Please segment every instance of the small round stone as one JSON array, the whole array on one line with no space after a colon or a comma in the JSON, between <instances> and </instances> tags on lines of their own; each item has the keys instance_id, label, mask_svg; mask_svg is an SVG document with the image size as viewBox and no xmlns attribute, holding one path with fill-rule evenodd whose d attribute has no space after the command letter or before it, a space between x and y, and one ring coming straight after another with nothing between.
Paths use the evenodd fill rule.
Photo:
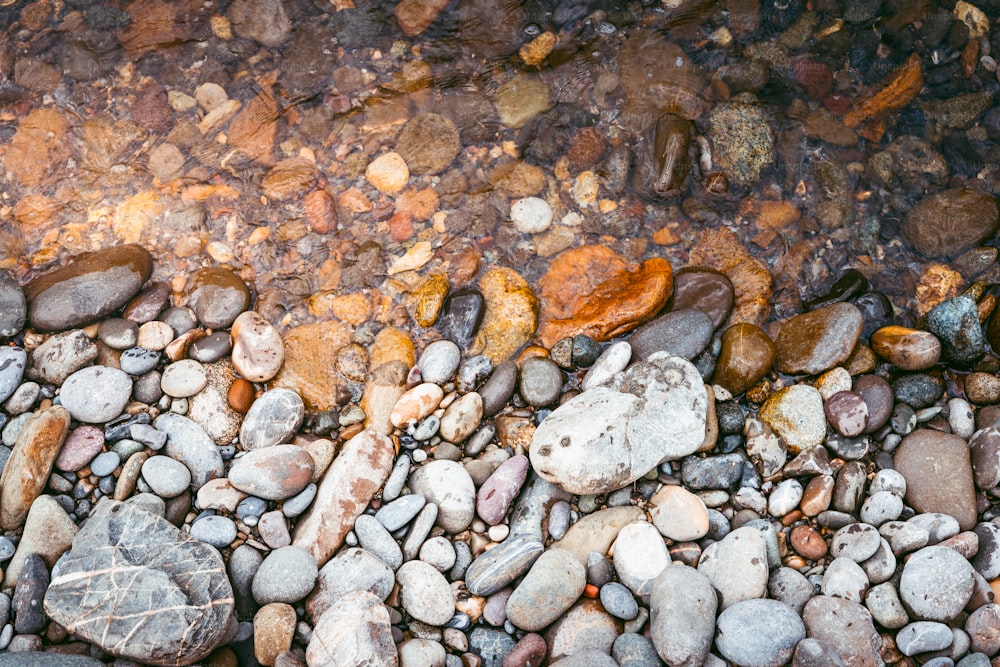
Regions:
<instances>
[{"instance_id":1,"label":"small round stone","mask_svg":"<svg viewBox=\"0 0 1000 667\"><path fill-rule=\"evenodd\" d=\"M92 474L102 477L112 474L121 462L119 454L113 451L108 451L100 454L92 460L90 465Z\"/></svg>"},{"instance_id":2,"label":"small round stone","mask_svg":"<svg viewBox=\"0 0 1000 667\"><path fill-rule=\"evenodd\" d=\"M526 234L535 234L543 232L548 229L551 224L553 215L551 207L545 200L537 197L526 197L512 202L510 213L511 221L517 230Z\"/></svg>"},{"instance_id":3,"label":"small round stone","mask_svg":"<svg viewBox=\"0 0 1000 667\"><path fill-rule=\"evenodd\" d=\"M227 517L215 515L208 515L196 520L191 526L191 536L196 539L218 548L228 547L236 538L237 530L235 523Z\"/></svg>"},{"instance_id":4,"label":"small round stone","mask_svg":"<svg viewBox=\"0 0 1000 667\"><path fill-rule=\"evenodd\" d=\"M418 361L417 365L420 370L422 379L426 382L444 385L451 379L458 368L461 361L461 350L454 342L447 340L440 340L432 343L425 348Z\"/></svg>"},{"instance_id":5,"label":"small round stone","mask_svg":"<svg viewBox=\"0 0 1000 667\"><path fill-rule=\"evenodd\" d=\"M868 417L868 406L859 395L849 391L843 391L835 394L824 402L824 409L827 419L837 432L846 437L852 437L860 435L863 431Z\"/></svg>"},{"instance_id":6,"label":"small round stone","mask_svg":"<svg viewBox=\"0 0 1000 667\"><path fill-rule=\"evenodd\" d=\"M173 498L187 490L191 481L190 471L181 463L167 456L152 456L145 461L142 466L142 476L154 493L163 498Z\"/></svg>"},{"instance_id":7,"label":"small round stone","mask_svg":"<svg viewBox=\"0 0 1000 667\"><path fill-rule=\"evenodd\" d=\"M166 395L176 398L183 398L193 396L206 387L207 377L204 366L200 363L192 359L185 359L170 364L164 369L161 378L161 388Z\"/></svg>"},{"instance_id":8,"label":"small round stone","mask_svg":"<svg viewBox=\"0 0 1000 667\"><path fill-rule=\"evenodd\" d=\"M611 615L626 621L634 619L638 614L638 604L630 590L619 582L609 582L600 588L599 594L602 605Z\"/></svg>"},{"instance_id":9,"label":"small round stone","mask_svg":"<svg viewBox=\"0 0 1000 667\"><path fill-rule=\"evenodd\" d=\"M267 604L273 602L283 602L294 604L306 597L314 587L318 574L318 569L314 558L308 551L296 546L286 546L274 550L264 559L253 578L252 591L254 599L260 604Z\"/></svg>"},{"instance_id":10,"label":"small round stone","mask_svg":"<svg viewBox=\"0 0 1000 667\"><path fill-rule=\"evenodd\" d=\"M556 363L549 359L541 357L535 357L524 360L520 369L520 393L528 404L537 407L543 407L556 401L561 394L563 383L563 375Z\"/></svg>"},{"instance_id":11,"label":"small round stone","mask_svg":"<svg viewBox=\"0 0 1000 667\"><path fill-rule=\"evenodd\" d=\"M120 415L132 393L132 380L127 374L118 369L96 365L78 370L67 378L60 391L60 397L62 404L77 421L89 423L104 423Z\"/></svg>"},{"instance_id":12,"label":"small round stone","mask_svg":"<svg viewBox=\"0 0 1000 667\"><path fill-rule=\"evenodd\" d=\"M789 662L797 644L806 637L806 629L802 620L792 608L776 600L766 599L753 599L736 603L722 611L717 620L715 641L720 653L727 659L738 665L781 665Z\"/></svg>"}]
</instances>

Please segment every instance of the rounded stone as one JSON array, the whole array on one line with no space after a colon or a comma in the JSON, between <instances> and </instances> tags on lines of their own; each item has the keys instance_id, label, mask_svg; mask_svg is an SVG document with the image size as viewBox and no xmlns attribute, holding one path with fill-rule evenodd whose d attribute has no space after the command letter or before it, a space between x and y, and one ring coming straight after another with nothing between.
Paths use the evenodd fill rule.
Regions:
<instances>
[{"instance_id":1,"label":"rounded stone","mask_svg":"<svg viewBox=\"0 0 1000 667\"><path fill-rule=\"evenodd\" d=\"M403 609L416 619L433 626L441 626L448 622L455 613L455 599L447 580L440 572L431 565L420 560L412 560L403 564L396 572L396 580L399 587L399 602Z\"/></svg>"},{"instance_id":2,"label":"rounded stone","mask_svg":"<svg viewBox=\"0 0 1000 667\"><path fill-rule=\"evenodd\" d=\"M224 329L230 327L239 314L248 309L251 297L250 290L244 281L229 269L222 267L208 267L197 270L190 278L187 289L188 305L194 312L203 326L214 329Z\"/></svg>"},{"instance_id":3,"label":"rounded stone","mask_svg":"<svg viewBox=\"0 0 1000 667\"><path fill-rule=\"evenodd\" d=\"M848 391L843 391L830 396L824 403L824 412L829 422L837 432L846 437L855 437L862 433L867 422L868 412L868 406L858 394Z\"/></svg>"},{"instance_id":4,"label":"rounded stone","mask_svg":"<svg viewBox=\"0 0 1000 667\"><path fill-rule=\"evenodd\" d=\"M903 236L917 252L929 257L951 257L974 247L995 234L1000 225L1000 210L994 197L982 191L966 188L955 188L930 194L919 201L904 218L901 230Z\"/></svg>"},{"instance_id":5,"label":"rounded stone","mask_svg":"<svg viewBox=\"0 0 1000 667\"><path fill-rule=\"evenodd\" d=\"M411 473L409 484L412 492L423 495L428 503L432 503L438 506L437 523L449 533L458 533L468 527L474 517L476 492L473 481L465 467L458 463L446 460L435 460L422 465Z\"/></svg>"},{"instance_id":6,"label":"rounded stone","mask_svg":"<svg viewBox=\"0 0 1000 667\"><path fill-rule=\"evenodd\" d=\"M975 575L972 565L955 550L942 546L928 546L913 554L904 566L899 585L900 598L910 614L914 619L946 622L951 621L963 610L974 590Z\"/></svg>"},{"instance_id":7,"label":"rounded stone","mask_svg":"<svg viewBox=\"0 0 1000 667\"><path fill-rule=\"evenodd\" d=\"M864 322L863 316L856 306L849 303L839 302L809 312L794 316L783 323L775 341L777 370L790 374L817 374L839 365L848 359L860 336Z\"/></svg>"},{"instance_id":8,"label":"rounded stone","mask_svg":"<svg viewBox=\"0 0 1000 667\"><path fill-rule=\"evenodd\" d=\"M879 429L888 422L893 409L894 401L892 389L889 383L883 378L877 375L863 375L856 378L853 383L852 390L864 400L868 408L868 415L863 433L871 433Z\"/></svg>"},{"instance_id":9,"label":"rounded stone","mask_svg":"<svg viewBox=\"0 0 1000 667\"><path fill-rule=\"evenodd\" d=\"M318 574L316 562L312 555L306 550L296 546L286 546L274 550L266 557L254 575L252 585L252 593L255 600L262 605L275 602L294 604L306 597L314 587Z\"/></svg>"},{"instance_id":10,"label":"rounded stone","mask_svg":"<svg viewBox=\"0 0 1000 667\"><path fill-rule=\"evenodd\" d=\"M788 386L778 390L765 401L759 412L759 418L771 427L785 442L791 452L795 453L810 446L822 444L826 433L826 420L822 396L813 386L801 384Z\"/></svg>"},{"instance_id":11,"label":"rounded stone","mask_svg":"<svg viewBox=\"0 0 1000 667\"><path fill-rule=\"evenodd\" d=\"M663 538L655 526L644 520L640 520L624 526L616 537L613 548L613 562L621 582L640 598L647 599L658 576L670 563L670 557Z\"/></svg>"},{"instance_id":12,"label":"rounded stone","mask_svg":"<svg viewBox=\"0 0 1000 667\"><path fill-rule=\"evenodd\" d=\"M189 488L191 480L190 471L180 462L167 456L152 456L145 461L142 466L142 476L154 493L163 498L172 498L178 496Z\"/></svg>"},{"instance_id":13,"label":"rounded stone","mask_svg":"<svg viewBox=\"0 0 1000 667\"><path fill-rule=\"evenodd\" d=\"M530 631L538 631L555 621L575 603L583 591L586 583L586 572L584 567L570 552L557 548L550 548L537 559L527 574L508 599L506 610L507 618L517 627Z\"/></svg>"},{"instance_id":14,"label":"rounded stone","mask_svg":"<svg viewBox=\"0 0 1000 667\"><path fill-rule=\"evenodd\" d=\"M561 394L564 378L561 370L552 360L542 357L533 357L525 360L521 365L520 372L519 390L521 395L529 405L536 407L543 407L556 401Z\"/></svg>"},{"instance_id":15,"label":"rounded stone","mask_svg":"<svg viewBox=\"0 0 1000 667\"><path fill-rule=\"evenodd\" d=\"M680 542L698 540L705 536L709 529L709 519L707 509L704 503L698 496L681 486L665 485L650 498L650 514L652 523L665 538Z\"/></svg>"},{"instance_id":16,"label":"rounded stone","mask_svg":"<svg viewBox=\"0 0 1000 667\"><path fill-rule=\"evenodd\" d=\"M315 468L312 456L300 446L279 444L250 451L235 460L228 475L231 484L239 490L257 497L270 500L283 500L299 493L310 484Z\"/></svg>"},{"instance_id":17,"label":"rounded stone","mask_svg":"<svg viewBox=\"0 0 1000 667\"><path fill-rule=\"evenodd\" d=\"M284 360L284 347L279 330L255 311L247 311L240 314L232 324L232 363L237 372L245 379L251 382L265 382L273 378L281 368Z\"/></svg>"},{"instance_id":18,"label":"rounded stone","mask_svg":"<svg viewBox=\"0 0 1000 667\"><path fill-rule=\"evenodd\" d=\"M404 189L409 180L410 172L406 162L397 152L387 152L380 155L369 163L365 172L365 179L382 194L391 195L397 194Z\"/></svg>"},{"instance_id":19,"label":"rounded stone","mask_svg":"<svg viewBox=\"0 0 1000 667\"><path fill-rule=\"evenodd\" d=\"M222 548L228 546L236 539L237 531L235 523L227 517L215 515L208 515L196 520L191 526L190 536L217 548Z\"/></svg>"},{"instance_id":20,"label":"rounded stone","mask_svg":"<svg viewBox=\"0 0 1000 667\"><path fill-rule=\"evenodd\" d=\"M716 645L724 657L738 665L779 665L788 663L797 645L806 635L806 628L801 618L788 606L775 600L765 599L755 599L736 603L722 611L717 621Z\"/></svg>"},{"instance_id":21,"label":"rounded stone","mask_svg":"<svg viewBox=\"0 0 1000 667\"><path fill-rule=\"evenodd\" d=\"M200 363L192 359L184 359L167 365L161 376L161 388L164 394L176 398L184 398L193 396L202 390L207 385L207 377L204 366Z\"/></svg>"},{"instance_id":22,"label":"rounded stone","mask_svg":"<svg viewBox=\"0 0 1000 667\"><path fill-rule=\"evenodd\" d=\"M870 337L870 344L875 353L904 370L924 370L932 367L939 361L941 354L941 343L935 335L927 331L892 325L875 330Z\"/></svg>"},{"instance_id":23,"label":"rounded stone","mask_svg":"<svg viewBox=\"0 0 1000 667\"><path fill-rule=\"evenodd\" d=\"M714 326L709 316L700 310L691 308L683 310L673 310L637 328L629 338L633 359L645 361L655 352L667 352L672 355L691 360L703 351L711 338Z\"/></svg>"},{"instance_id":24,"label":"rounded stone","mask_svg":"<svg viewBox=\"0 0 1000 667\"><path fill-rule=\"evenodd\" d=\"M417 365L421 373L421 378L426 382L442 385L452 379L461 361L461 351L457 344L449 340L439 340L430 344L425 348L418 361Z\"/></svg>"},{"instance_id":25,"label":"rounded stone","mask_svg":"<svg viewBox=\"0 0 1000 667\"><path fill-rule=\"evenodd\" d=\"M459 133L453 121L436 113L421 113L410 119L403 128L397 141L396 150L409 168L409 172L418 175L439 173L449 166L461 149Z\"/></svg>"},{"instance_id":26,"label":"rounded stone","mask_svg":"<svg viewBox=\"0 0 1000 667\"><path fill-rule=\"evenodd\" d=\"M510 213L511 221L517 230L526 234L535 234L543 232L548 229L551 224L553 215L552 209L545 200L537 197L529 197L516 200L512 203Z\"/></svg>"},{"instance_id":27,"label":"rounded stone","mask_svg":"<svg viewBox=\"0 0 1000 667\"><path fill-rule=\"evenodd\" d=\"M751 323L737 323L726 329L721 338L722 346L713 377L713 382L727 389L734 395L741 394L758 382L773 366L776 350L770 338L762 329Z\"/></svg>"},{"instance_id":28,"label":"rounded stone","mask_svg":"<svg viewBox=\"0 0 1000 667\"><path fill-rule=\"evenodd\" d=\"M88 423L103 423L111 420L122 412L132 393L132 379L121 370L105 366L95 365L78 370L67 378L60 391L60 399L62 404L77 421Z\"/></svg>"},{"instance_id":29,"label":"rounded stone","mask_svg":"<svg viewBox=\"0 0 1000 667\"><path fill-rule=\"evenodd\" d=\"M450 404L441 417L439 432L442 439L452 443L461 443L473 433L479 426L484 413L484 405L481 395L476 392L471 392L461 396Z\"/></svg>"},{"instance_id":30,"label":"rounded stone","mask_svg":"<svg viewBox=\"0 0 1000 667\"><path fill-rule=\"evenodd\" d=\"M293 390L281 388L274 388L265 392L253 402L241 425L239 437L242 447L247 451L271 446L289 441L302 423L305 407L301 397Z\"/></svg>"}]
</instances>

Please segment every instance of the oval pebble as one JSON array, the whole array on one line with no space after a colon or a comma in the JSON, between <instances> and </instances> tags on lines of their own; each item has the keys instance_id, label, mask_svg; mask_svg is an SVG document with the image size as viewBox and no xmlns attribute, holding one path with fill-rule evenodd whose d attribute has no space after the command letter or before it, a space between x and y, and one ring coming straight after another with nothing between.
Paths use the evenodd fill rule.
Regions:
<instances>
[{"instance_id":1,"label":"oval pebble","mask_svg":"<svg viewBox=\"0 0 1000 667\"><path fill-rule=\"evenodd\" d=\"M196 520L191 526L191 536L196 539L218 548L226 547L236 539L237 528L234 522L227 517L215 515L208 515Z\"/></svg>"},{"instance_id":2,"label":"oval pebble","mask_svg":"<svg viewBox=\"0 0 1000 667\"><path fill-rule=\"evenodd\" d=\"M141 347L132 347L122 352L119 359L120 369L130 375L139 376L149 372L156 368L159 363L161 354L157 351Z\"/></svg>"},{"instance_id":3,"label":"oval pebble","mask_svg":"<svg viewBox=\"0 0 1000 667\"><path fill-rule=\"evenodd\" d=\"M296 445L279 445L249 451L235 460L229 472L228 478L233 486L239 490L254 496L269 500L283 500L299 493L311 482L315 466L312 456L304 449Z\"/></svg>"},{"instance_id":4,"label":"oval pebble","mask_svg":"<svg viewBox=\"0 0 1000 667\"><path fill-rule=\"evenodd\" d=\"M60 391L60 400L63 405L77 421L88 423L103 423L109 421L121 414L132 393L132 380L127 374L118 369L96 365L78 370L67 378Z\"/></svg>"},{"instance_id":5,"label":"oval pebble","mask_svg":"<svg viewBox=\"0 0 1000 667\"><path fill-rule=\"evenodd\" d=\"M245 450L253 450L288 442L301 425L306 408L300 396L294 391L282 388L274 388L263 393L251 406L244 419L240 429L240 443Z\"/></svg>"},{"instance_id":6,"label":"oval pebble","mask_svg":"<svg viewBox=\"0 0 1000 667\"><path fill-rule=\"evenodd\" d=\"M193 396L205 388L207 381L206 371L202 364L192 359L185 359L166 365L161 376L161 388L164 394L176 398L184 398Z\"/></svg>"},{"instance_id":7,"label":"oval pebble","mask_svg":"<svg viewBox=\"0 0 1000 667\"><path fill-rule=\"evenodd\" d=\"M911 656L921 653L943 650L952 645L954 638L951 628L947 624L930 621L916 621L903 627L896 636L896 644L900 652L907 656Z\"/></svg>"},{"instance_id":8,"label":"oval pebble","mask_svg":"<svg viewBox=\"0 0 1000 667\"><path fill-rule=\"evenodd\" d=\"M526 234L535 234L543 232L551 225L553 215L551 207L545 200L537 197L526 197L515 201L511 204L510 215L512 223L517 230Z\"/></svg>"},{"instance_id":9,"label":"oval pebble","mask_svg":"<svg viewBox=\"0 0 1000 667\"><path fill-rule=\"evenodd\" d=\"M232 350L232 362L234 367L241 376L251 382L265 382L273 378L281 368L284 360L284 348L280 333L272 324L259 314L253 311L244 311L233 321L231 333L233 341Z\"/></svg>"},{"instance_id":10,"label":"oval pebble","mask_svg":"<svg viewBox=\"0 0 1000 667\"><path fill-rule=\"evenodd\" d=\"M261 605L277 602L295 604L307 596L313 590L318 574L318 570L314 557L306 550L293 545L275 549L265 558L253 576L252 593L255 600Z\"/></svg>"},{"instance_id":11,"label":"oval pebble","mask_svg":"<svg viewBox=\"0 0 1000 667\"><path fill-rule=\"evenodd\" d=\"M449 340L439 340L428 345L424 350L417 363L422 379L426 382L445 385L452 378L458 368L461 361L461 351L457 344Z\"/></svg>"},{"instance_id":12,"label":"oval pebble","mask_svg":"<svg viewBox=\"0 0 1000 667\"><path fill-rule=\"evenodd\" d=\"M563 373L552 360L542 357L532 357L523 362L520 369L520 379L519 390L521 395L528 404L537 407L542 407L553 403L560 397L563 384Z\"/></svg>"},{"instance_id":13,"label":"oval pebble","mask_svg":"<svg viewBox=\"0 0 1000 667\"><path fill-rule=\"evenodd\" d=\"M788 606L776 600L766 599L754 599L736 603L722 611L717 620L715 641L720 653L727 659L738 665L780 665L789 663L796 646L806 635L806 628L801 618Z\"/></svg>"},{"instance_id":14,"label":"oval pebble","mask_svg":"<svg viewBox=\"0 0 1000 667\"><path fill-rule=\"evenodd\" d=\"M632 620L638 615L639 607L631 591L623 585L617 582L609 582L600 588L599 596L603 606L611 615L623 620Z\"/></svg>"},{"instance_id":15,"label":"oval pebble","mask_svg":"<svg viewBox=\"0 0 1000 667\"><path fill-rule=\"evenodd\" d=\"M142 476L154 493L163 498L174 498L188 489L191 481L191 474L185 465L167 456L152 456L145 461L142 466Z\"/></svg>"},{"instance_id":16,"label":"oval pebble","mask_svg":"<svg viewBox=\"0 0 1000 667\"><path fill-rule=\"evenodd\" d=\"M112 474L121 462L121 457L117 452L109 451L100 454L92 460L90 466L92 474L102 477Z\"/></svg>"},{"instance_id":17,"label":"oval pebble","mask_svg":"<svg viewBox=\"0 0 1000 667\"><path fill-rule=\"evenodd\" d=\"M455 599L447 580L439 571L429 564L419 560L412 560L402 565L396 572L396 578L399 589L399 602L403 609L416 619L430 625L439 626L443 625L451 619L455 611Z\"/></svg>"}]
</instances>

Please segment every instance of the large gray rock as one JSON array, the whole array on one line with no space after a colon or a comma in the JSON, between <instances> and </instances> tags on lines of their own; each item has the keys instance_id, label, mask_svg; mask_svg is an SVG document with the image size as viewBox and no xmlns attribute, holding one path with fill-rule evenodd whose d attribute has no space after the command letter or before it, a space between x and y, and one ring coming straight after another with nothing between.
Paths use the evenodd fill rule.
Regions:
<instances>
[{"instance_id":1,"label":"large gray rock","mask_svg":"<svg viewBox=\"0 0 1000 667\"><path fill-rule=\"evenodd\" d=\"M113 655L153 665L187 665L202 659L227 638L231 623L235 624L233 592L221 557L215 549L190 537L164 519L125 503L103 500L73 542L73 547L57 564L43 602L46 614L73 634Z\"/></svg>"},{"instance_id":2,"label":"large gray rock","mask_svg":"<svg viewBox=\"0 0 1000 667\"><path fill-rule=\"evenodd\" d=\"M798 642L806 637L806 629L799 615L790 607L776 600L766 599L754 599L737 603L722 612L718 617L716 643L719 650L725 658L738 665L780 665L788 663Z\"/></svg>"},{"instance_id":3,"label":"large gray rock","mask_svg":"<svg viewBox=\"0 0 1000 667\"><path fill-rule=\"evenodd\" d=\"M647 473L663 461L681 458L696 451L705 439L708 398L704 383L696 368L685 359L657 353L614 377L609 383L590 388L560 406L543 421L534 434L530 451L531 464L539 476L571 493L583 495L605 493L624 487Z\"/></svg>"}]
</instances>

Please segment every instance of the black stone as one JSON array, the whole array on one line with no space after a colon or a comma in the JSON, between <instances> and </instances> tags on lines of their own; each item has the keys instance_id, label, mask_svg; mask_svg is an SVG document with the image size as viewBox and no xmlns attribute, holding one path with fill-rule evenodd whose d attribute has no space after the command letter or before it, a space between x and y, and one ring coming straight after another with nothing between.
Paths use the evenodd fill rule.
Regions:
<instances>
[{"instance_id":1,"label":"black stone","mask_svg":"<svg viewBox=\"0 0 1000 667\"><path fill-rule=\"evenodd\" d=\"M485 300L480 292L470 289L463 289L455 292L448 296L443 306L442 313L437 322L437 328L443 337L453 341L462 348L467 348L474 340L482 321L485 308Z\"/></svg>"},{"instance_id":2,"label":"black stone","mask_svg":"<svg viewBox=\"0 0 1000 667\"><path fill-rule=\"evenodd\" d=\"M588 368L594 364L601 353L601 349L598 343L588 336L584 334L578 334L572 338L572 362L578 368Z\"/></svg>"},{"instance_id":3,"label":"black stone","mask_svg":"<svg viewBox=\"0 0 1000 667\"><path fill-rule=\"evenodd\" d=\"M941 379L926 373L916 373L900 377L891 384L894 397L896 401L906 403L916 410L931 406L944 393L944 384Z\"/></svg>"},{"instance_id":4,"label":"black stone","mask_svg":"<svg viewBox=\"0 0 1000 667\"><path fill-rule=\"evenodd\" d=\"M39 555L29 554L25 560L17 581L12 601L12 608L14 616L14 630L20 634L34 634L39 633L45 628L46 618L42 604L44 595L49 583L49 573L45 563Z\"/></svg>"},{"instance_id":5,"label":"black stone","mask_svg":"<svg viewBox=\"0 0 1000 667\"><path fill-rule=\"evenodd\" d=\"M868 291L850 300L861 312L864 318L864 323L862 331L862 337L867 340L875 330L894 323L894 313L892 304L886 296L880 292Z\"/></svg>"},{"instance_id":6,"label":"black stone","mask_svg":"<svg viewBox=\"0 0 1000 667\"><path fill-rule=\"evenodd\" d=\"M716 413L720 434L725 436L729 435L742 434L746 418L746 414L742 408L738 403L732 401L716 402Z\"/></svg>"},{"instance_id":7,"label":"black stone","mask_svg":"<svg viewBox=\"0 0 1000 667\"><path fill-rule=\"evenodd\" d=\"M811 311L837 302L848 301L866 291L869 286L867 278L859 271L855 269L849 269L835 281L827 291L803 302L804 311Z\"/></svg>"},{"instance_id":8,"label":"black stone","mask_svg":"<svg viewBox=\"0 0 1000 667\"><path fill-rule=\"evenodd\" d=\"M469 646L471 652L481 657L483 667L502 667L505 657L511 653L516 645L515 640L505 632L477 626L469 635Z\"/></svg>"}]
</instances>

